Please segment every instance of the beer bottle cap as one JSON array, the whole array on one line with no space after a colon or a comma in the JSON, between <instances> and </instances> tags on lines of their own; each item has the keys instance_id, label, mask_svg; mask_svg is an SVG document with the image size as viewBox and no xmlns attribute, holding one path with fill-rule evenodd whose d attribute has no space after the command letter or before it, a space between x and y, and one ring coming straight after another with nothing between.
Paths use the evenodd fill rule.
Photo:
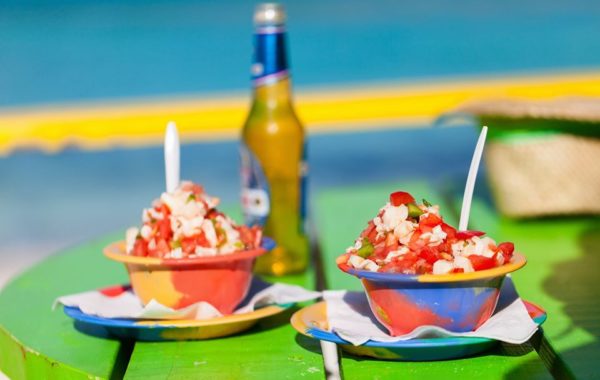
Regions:
<instances>
[{"instance_id":1,"label":"beer bottle cap","mask_svg":"<svg viewBox=\"0 0 600 380\"><path fill-rule=\"evenodd\" d=\"M286 20L286 16L285 11L283 5L276 3L261 3L256 6L254 16L254 22L255 26L279 26L285 24Z\"/></svg>"}]
</instances>

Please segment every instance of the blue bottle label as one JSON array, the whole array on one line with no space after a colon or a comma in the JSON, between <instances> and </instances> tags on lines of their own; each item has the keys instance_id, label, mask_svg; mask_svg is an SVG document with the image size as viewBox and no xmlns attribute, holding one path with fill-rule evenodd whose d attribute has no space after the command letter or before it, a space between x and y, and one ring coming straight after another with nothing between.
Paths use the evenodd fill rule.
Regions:
<instances>
[{"instance_id":1,"label":"blue bottle label","mask_svg":"<svg viewBox=\"0 0 600 380\"><path fill-rule=\"evenodd\" d=\"M264 226L270 211L270 196L269 185L261 165L255 155L242 143L240 150L241 160L241 170L242 192L241 197L242 209L244 216L245 224L251 226L255 225Z\"/></svg>"},{"instance_id":2,"label":"blue bottle label","mask_svg":"<svg viewBox=\"0 0 600 380\"><path fill-rule=\"evenodd\" d=\"M253 83L255 87L275 82L289 75L285 44L285 28L278 26L269 26L256 29L254 45L253 62L251 69Z\"/></svg>"}]
</instances>

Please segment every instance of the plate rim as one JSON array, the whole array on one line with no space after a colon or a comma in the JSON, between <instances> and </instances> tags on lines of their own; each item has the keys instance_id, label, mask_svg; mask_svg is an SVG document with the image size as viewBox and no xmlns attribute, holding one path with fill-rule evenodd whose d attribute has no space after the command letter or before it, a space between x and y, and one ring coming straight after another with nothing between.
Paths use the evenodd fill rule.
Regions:
<instances>
[{"instance_id":1,"label":"plate rim","mask_svg":"<svg viewBox=\"0 0 600 380\"><path fill-rule=\"evenodd\" d=\"M151 320L120 318L109 318L97 316L85 313L79 308L74 306L63 306L63 312L69 317L76 321L111 328L144 329L172 329L195 328L221 326L257 320L269 317L280 313L292 307L294 303L278 305L269 305L248 313L228 315L204 320L183 319L167 320Z\"/></svg>"},{"instance_id":2,"label":"plate rim","mask_svg":"<svg viewBox=\"0 0 600 380\"><path fill-rule=\"evenodd\" d=\"M491 338L477 337L462 337L457 337L425 338L407 340L395 342L378 342L370 340L360 346L366 347L383 348L425 348L446 347L455 345L459 345L463 346L490 343L499 341ZM325 308L326 301L321 301L302 308L294 313L290 320L292 327L299 333L310 338L332 342L337 344L348 345L353 344L343 339L336 334L322 329L318 327L313 327L307 326L302 320L302 315L312 309L321 308ZM543 308L536 304L523 299L524 304L528 304L542 312L542 315L533 319L536 324L540 326L547 320L547 312ZM318 332L318 336L311 334L311 330Z\"/></svg>"}]
</instances>

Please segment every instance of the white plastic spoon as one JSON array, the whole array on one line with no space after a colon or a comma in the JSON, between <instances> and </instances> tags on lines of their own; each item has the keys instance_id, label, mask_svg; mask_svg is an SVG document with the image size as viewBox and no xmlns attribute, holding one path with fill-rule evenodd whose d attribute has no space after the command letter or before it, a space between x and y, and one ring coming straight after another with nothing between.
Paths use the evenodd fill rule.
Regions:
<instances>
[{"instance_id":1,"label":"white plastic spoon","mask_svg":"<svg viewBox=\"0 0 600 380\"><path fill-rule=\"evenodd\" d=\"M166 190L169 193L173 192L179 185L180 181L180 145L178 133L175 123L171 121L167 125L165 136L164 147Z\"/></svg>"},{"instance_id":2,"label":"white plastic spoon","mask_svg":"<svg viewBox=\"0 0 600 380\"><path fill-rule=\"evenodd\" d=\"M473 193L477 175L481 158L485 143L487 132L487 126L483 126L473 155L468 175L463 198L459 224L459 231L463 231L467 230Z\"/></svg>"}]
</instances>

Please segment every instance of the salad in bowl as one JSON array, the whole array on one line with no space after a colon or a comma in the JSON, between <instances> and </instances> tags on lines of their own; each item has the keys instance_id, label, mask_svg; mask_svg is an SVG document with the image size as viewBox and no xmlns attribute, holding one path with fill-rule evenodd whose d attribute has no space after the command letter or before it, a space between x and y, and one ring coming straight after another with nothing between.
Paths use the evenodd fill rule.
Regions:
<instances>
[{"instance_id":1,"label":"salad in bowl","mask_svg":"<svg viewBox=\"0 0 600 380\"><path fill-rule=\"evenodd\" d=\"M141 257L154 257L168 259L173 259L206 257L231 254L241 251L259 248L262 237L262 231L258 226L248 227L243 225L239 226L229 217L216 209L220 199L207 195L200 185L185 180L173 193L163 192L160 198L154 201L151 208L144 209L142 213L142 227L130 227L126 233L126 252L131 255Z\"/></svg>"},{"instance_id":2,"label":"salad in bowl","mask_svg":"<svg viewBox=\"0 0 600 380\"><path fill-rule=\"evenodd\" d=\"M423 325L433 325L457 332L473 331L490 318L495 308L503 280L507 274L524 266L526 261L522 255L514 252L514 244L510 242L497 243L481 231L460 231L445 222L440 214L439 206L426 202L418 203L410 193L398 191L391 194L388 201L368 223L355 242L335 261L341 270L360 279L365 290L373 314L394 336L406 334Z\"/></svg>"},{"instance_id":3,"label":"salad in bowl","mask_svg":"<svg viewBox=\"0 0 600 380\"><path fill-rule=\"evenodd\" d=\"M116 242L105 248L104 253L108 258L125 264L133 289L144 305L154 300L165 306L177 309L202 301L209 303L225 315L230 314L246 295L250 286L255 258L265 253L274 246L273 241L262 236L262 230L257 226L250 227L236 224L233 220L217 209L219 199L208 195L200 185L185 181L175 191L162 193L159 199L155 200L151 207L143 210L141 226L128 228L124 241Z\"/></svg>"}]
</instances>

